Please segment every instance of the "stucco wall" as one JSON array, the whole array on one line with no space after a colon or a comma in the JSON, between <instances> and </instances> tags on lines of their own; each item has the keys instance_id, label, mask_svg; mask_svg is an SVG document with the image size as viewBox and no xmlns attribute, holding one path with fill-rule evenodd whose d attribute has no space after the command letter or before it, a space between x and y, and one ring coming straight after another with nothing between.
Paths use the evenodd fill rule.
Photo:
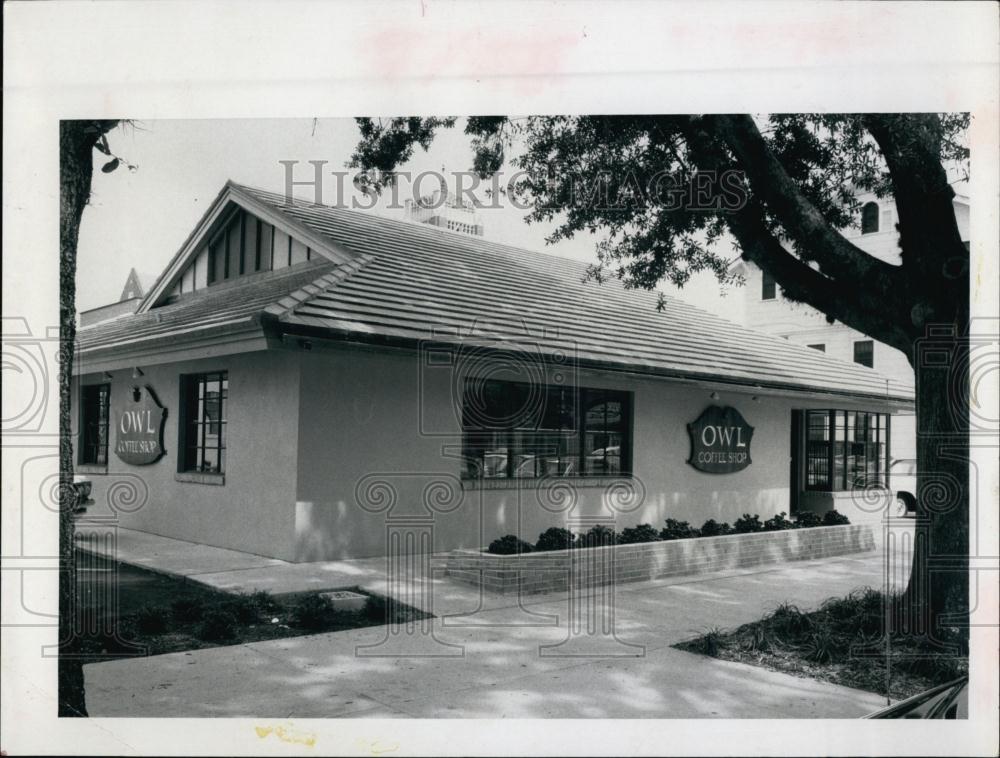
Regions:
<instances>
[{"instance_id":1,"label":"stucco wall","mask_svg":"<svg viewBox=\"0 0 1000 758\"><path fill-rule=\"evenodd\" d=\"M294 558L293 530L297 456L299 355L279 350L141 367L145 375L133 381L130 369L111 372L111 420L107 473L90 473L95 504L88 509L88 517L118 514L121 526L176 538L286 559ZM229 371L227 464L224 485L177 481L179 379L182 374L223 370ZM166 454L153 464L141 466L126 465L114 453L117 419L132 384L149 385L167 411L163 436ZM106 382L100 373L79 377L72 397L79 399L78 385ZM132 504L117 499L127 495L133 486L140 499ZM135 511L111 510L112 500Z\"/></svg>"},{"instance_id":2,"label":"stucco wall","mask_svg":"<svg viewBox=\"0 0 1000 758\"><path fill-rule=\"evenodd\" d=\"M829 408L830 401L811 401L746 393L718 389L719 399L709 399L711 389L668 381L592 373L563 377L584 386L634 391L633 470L642 500L622 503L607 480L596 485L571 479L572 489L541 490L534 481L517 480L502 488L476 488L460 479L461 424L456 397L467 374L493 372L497 366L458 358L450 364L426 354L339 348L302 354L295 550L298 561L385 555L390 520L431 514L423 505L425 497L434 503L433 550L479 547L504 534L516 533L533 542L546 527L566 524L568 519L595 516L614 517L616 529L645 522L660 526L666 517L687 520L698 527L708 518L731 522L745 512L757 513L764 519L789 508L792 408ZM706 474L686 463L690 446L686 426L710 404L735 406L754 429L751 467L734 474ZM566 371L565 365L551 368L546 382Z\"/></svg>"}]
</instances>

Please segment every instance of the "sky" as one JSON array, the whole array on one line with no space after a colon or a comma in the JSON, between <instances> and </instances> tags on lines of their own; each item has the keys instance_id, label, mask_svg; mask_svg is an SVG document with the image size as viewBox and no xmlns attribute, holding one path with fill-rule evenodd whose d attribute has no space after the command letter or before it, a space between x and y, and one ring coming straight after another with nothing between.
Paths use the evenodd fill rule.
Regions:
<instances>
[{"instance_id":1,"label":"sky","mask_svg":"<svg viewBox=\"0 0 1000 758\"><path fill-rule=\"evenodd\" d=\"M123 167L107 174L95 169L91 201L83 217L78 252L77 308L85 310L117 300L132 266L138 271L147 289L171 259L228 179L278 192L284 191L286 167L278 161L297 161L295 179L312 179L314 170L308 161L326 161L323 202L332 203L337 187L332 171L349 171L344 167L360 136L353 119L172 120L139 122L117 128L108 135L112 152L137 168L132 172ZM555 225L523 223L526 212L503 202L502 207L481 209L487 239L588 262L596 262L595 245L599 238L587 234L547 246L545 239ZM427 153L417 147L411 160L399 169L411 173L469 171L473 154L460 122L454 129L440 131ZM730 288L724 297L713 275L706 272L692 278L682 291L665 283L662 290L726 317L734 318L740 293ZM388 207L391 198L386 194L370 212L402 219L405 211ZM425 194L438 185L430 178L418 188ZM311 188L296 188L296 194L312 197ZM399 205L413 190L404 188Z\"/></svg>"}]
</instances>

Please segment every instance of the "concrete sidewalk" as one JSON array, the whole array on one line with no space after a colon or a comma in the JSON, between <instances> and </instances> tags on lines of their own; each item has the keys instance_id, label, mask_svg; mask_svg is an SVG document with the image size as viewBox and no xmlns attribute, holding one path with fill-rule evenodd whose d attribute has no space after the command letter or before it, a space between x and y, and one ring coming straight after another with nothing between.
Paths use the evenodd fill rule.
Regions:
<instances>
[{"instance_id":1,"label":"concrete sidewalk","mask_svg":"<svg viewBox=\"0 0 1000 758\"><path fill-rule=\"evenodd\" d=\"M129 564L179 577L227 592L249 592L263 590L276 594L314 590L328 590L358 587L381 594L399 595L402 601L436 615L475 611L479 606L479 591L475 588L446 580L442 571L432 571L430 575L419 573L412 577L412 586L390 588L387 581L387 563L384 557L323 562L296 563L119 528L113 556L105 542L89 539L86 532L77 536L77 547ZM432 563L443 566L447 553L431 556ZM517 604L508 597L496 599L500 605Z\"/></svg>"},{"instance_id":2,"label":"concrete sidewalk","mask_svg":"<svg viewBox=\"0 0 1000 758\"><path fill-rule=\"evenodd\" d=\"M765 567L761 569L620 585L613 594L614 635L571 635L570 613L590 610L598 623L612 596L598 589L572 606L565 594L517 597L481 596L478 590L437 576L418 578L419 587L402 587L403 599L433 610L439 618L409 627L378 627L89 665L85 667L88 707L94 716L417 717L603 717L856 718L886 704L878 695L678 651L670 646L714 627L732 628L751 621L786 600L806 609L863 585L881 587L885 570L880 552L857 556ZM296 565L251 556L229 569L221 569L216 549L184 543L169 547L159 544L159 569L173 561L185 565L187 578L225 589L267 588L277 592L314 587L355 586L386 589L384 559ZM149 539L132 534L122 537L118 558L131 563L129 552Z\"/></svg>"}]
</instances>

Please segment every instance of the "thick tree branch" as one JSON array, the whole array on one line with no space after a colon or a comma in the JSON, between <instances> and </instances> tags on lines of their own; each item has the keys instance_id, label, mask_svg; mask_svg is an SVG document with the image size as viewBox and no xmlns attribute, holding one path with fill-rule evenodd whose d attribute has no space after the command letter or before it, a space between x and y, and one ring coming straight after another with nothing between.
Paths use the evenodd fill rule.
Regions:
<instances>
[{"instance_id":1,"label":"thick tree branch","mask_svg":"<svg viewBox=\"0 0 1000 758\"><path fill-rule=\"evenodd\" d=\"M772 275L790 298L807 304L819 310L829 317L902 350L909 356L912 349L912 337L901 328L901 314L907 313L901 290L882 290L872 278L858 278L849 273L842 277L834 277L814 269L784 247L767 226L764 208L756 196L749 198L742 209L724 213L726 223L742 249L744 256ZM685 134L689 148L700 168L719 172L743 168L741 163L731 160L717 141L720 137L707 117L703 119L693 119Z\"/></svg>"},{"instance_id":2,"label":"thick tree branch","mask_svg":"<svg viewBox=\"0 0 1000 758\"><path fill-rule=\"evenodd\" d=\"M885 342L909 354L913 343L910 335L900 327L897 315L886 309L872 308L850 283L841 283L816 270L789 252L767 228L763 220L763 210L757 202L752 201L743 208L728 215L728 226L738 241L745 257L772 275L790 299L803 302L856 330Z\"/></svg>"},{"instance_id":3,"label":"thick tree branch","mask_svg":"<svg viewBox=\"0 0 1000 758\"><path fill-rule=\"evenodd\" d=\"M899 285L898 268L875 258L849 242L838 230L832 227L789 175L770 149L750 115L707 116L706 118L737 159L754 192L780 221L798 248L807 252L809 258L816 261L825 275L843 281L854 280L874 284L886 292Z\"/></svg>"},{"instance_id":4,"label":"thick tree branch","mask_svg":"<svg viewBox=\"0 0 1000 758\"><path fill-rule=\"evenodd\" d=\"M953 204L955 194L941 161L941 123L936 114L871 114L864 118L865 126L876 140L888 166L899 222L901 258L910 282L930 300L942 302L946 310L952 306L956 296L963 296L969 267L969 255L961 239Z\"/></svg>"}]
</instances>

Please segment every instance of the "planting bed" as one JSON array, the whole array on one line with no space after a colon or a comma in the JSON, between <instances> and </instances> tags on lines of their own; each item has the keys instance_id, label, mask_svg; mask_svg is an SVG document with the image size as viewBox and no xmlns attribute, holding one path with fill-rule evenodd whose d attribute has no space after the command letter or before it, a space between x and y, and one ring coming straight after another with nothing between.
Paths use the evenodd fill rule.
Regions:
<instances>
[{"instance_id":1,"label":"planting bed","mask_svg":"<svg viewBox=\"0 0 1000 758\"><path fill-rule=\"evenodd\" d=\"M86 551L77 551L77 605L78 653L86 663L119 658L159 654L395 623L404 623L425 618L429 615L392 599L359 591L355 593L315 591L274 595L262 592L245 595L228 594L196 583L111 560ZM353 595L358 602L344 602L343 595Z\"/></svg>"},{"instance_id":2,"label":"planting bed","mask_svg":"<svg viewBox=\"0 0 1000 758\"><path fill-rule=\"evenodd\" d=\"M447 575L458 581L475 585L495 593L531 593L563 591L571 586L585 587L647 580L676 575L709 573L715 571L837 556L875 550L875 541L872 526L864 524L810 528L625 544L503 555L498 555L483 551L463 550L453 551L445 562Z\"/></svg>"},{"instance_id":3,"label":"planting bed","mask_svg":"<svg viewBox=\"0 0 1000 758\"><path fill-rule=\"evenodd\" d=\"M904 699L969 673L967 642L959 629L951 628L940 629L936 640L893 633L887 646L884 634L887 611L899 602L899 595L887 596L873 588L862 588L842 597L829 599L815 611L805 612L792 605L782 604L759 620L732 630L709 629L698 638L677 644L676 648L717 658L760 666L780 672L890 695L894 699Z\"/></svg>"}]
</instances>

